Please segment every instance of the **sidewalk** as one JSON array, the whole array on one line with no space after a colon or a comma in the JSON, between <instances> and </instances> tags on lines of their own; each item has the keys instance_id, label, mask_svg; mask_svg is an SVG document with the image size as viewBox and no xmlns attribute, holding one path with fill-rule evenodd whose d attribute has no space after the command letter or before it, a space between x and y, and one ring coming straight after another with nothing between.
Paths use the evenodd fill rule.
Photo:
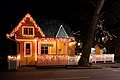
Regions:
<instances>
[{"instance_id":1,"label":"sidewalk","mask_svg":"<svg viewBox=\"0 0 120 80\"><path fill-rule=\"evenodd\" d=\"M111 68L120 68L120 63L93 63L93 66L98 66L104 68L110 67Z\"/></svg>"},{"instance_id":2,"label":"sidewalk","mask_svg":"<svg viewBox=\"0 0 120 80\"><path fill-rule=\"evenodd\" d=\"M19 67L17 71L23 72L30 71L35 71L39 70L35 68L37 67L20 67L20 69Z\"/></svg>"},{"instance_id":3,"label":"sidewalk","mask_svg":"<svg viewBox=\"0 0 120 80\"><path fill-rule=\"evenodd\" d=\"M55 66L50 67L52 66L48 67L43 67L45 68L41 67L38 68L34 67L24 67L18 68L17 72L18 70L20 72L33 71L45 70L50 69L101 69L103 67L95 66L91 67L87 67L73 66L69 66L65 67L64 65L63 67L59 66L61 67Z\"/></svg>"},{"instance_id":4,"label":"sidewalk","mask_svg":"<svg viewBox=\"0 0 120 80\"><path fill-rule=\"evenodd\" d=\"M115 63L109 62L105 63L101 62L103 63L91 63L94 65L91 67L87 67L75 66L71 66L67 68L69 69L96 69L109 68L120 68L120 63Z\"/></svg>"},{"instance_id":5,"label":"sidewalk","mask_svg":"<svg viewBox=\"0 0 120 80\"><path fill-rule=\"evenodd\" d=\"M22 72L31 71L36 71L44 69L96 69L109 68L120 68L120 63L93 63L93 66L92 67L88 67L74 66L70 66L64 67L66 66L62 67L57 67L59 66L55 67L57 66L52 67L38 68L34 67L36 66L32 67L22 67L18 68L17 72L18 71Z\"/></svg>"}]
</instances>

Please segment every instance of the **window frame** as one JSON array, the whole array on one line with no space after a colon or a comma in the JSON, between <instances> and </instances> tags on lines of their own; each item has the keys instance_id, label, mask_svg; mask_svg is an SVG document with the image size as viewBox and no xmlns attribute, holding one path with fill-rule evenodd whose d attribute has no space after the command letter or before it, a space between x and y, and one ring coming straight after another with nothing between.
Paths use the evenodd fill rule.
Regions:
<instances>
[{"instance_id":1,"label":"window frame","mask_svg":"<svg viewBox=\"0 0 120 80\"><path fill-rule=\"evenodd\" d=\"M24 42L24 57L31 57L32 55L32 42ZM30 55L26 54L26 44L30 44L30 54L28 54Z\"/></svg>"},{"instance_id":2,"label":"window frame","mask_svg":"<svg viewBox=\"0 0 120 80\"><path fill-rule=\"evenodd\" d=\"M34 36L34 28L33 26L23 26L22 29L22 35L25 36ZM28 34L25 34L24 32L25 28L29 30L27 30L28 32L27 31ZM31 33L30 29L32 29L33 30L33 34L30 34Z\"/></svg>"},{"instance_id":3,"label":"window frame","mask_svg":"<svg viewBox=\"0 0 120 80\"><path fill-rule=\"evenodd\" d=\"M38 42L38 54L45 55L51 54L51 47L48 46L48 54L41 54L41 46L42 48L41 44L51 44L48 42Z\"/></svg>"},{"instance_id":4,"label":"window frame","mask_svg":"<svg viewBox=\"0 0 120 80\"><path fill-rule=\"evenodd\" d=\"M41 45L41 54L49 54L48 53L48 47L42 47ZM42 50L42 48L43 48L43 49ZM46 48L47 48L47 49L46 50ZM43 53L42 52L43 50ZM47 50L47 53L46 52Z\"/></svg>"}]
</instances>

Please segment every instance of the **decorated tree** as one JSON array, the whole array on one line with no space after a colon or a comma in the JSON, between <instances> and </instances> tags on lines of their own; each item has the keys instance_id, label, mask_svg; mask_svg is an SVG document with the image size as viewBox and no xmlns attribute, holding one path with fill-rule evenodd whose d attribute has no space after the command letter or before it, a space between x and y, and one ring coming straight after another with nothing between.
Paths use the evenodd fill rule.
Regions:
<instances>
[{"instance_id":1,"label":"decorated tree","mask_svg":"<svg viewBox=\"0 0 120 80\"><path fill-rule=\"evenodd\" d=\"M95 36L95 42L99 42L101 45L104 44L109 40L114 40L112 39L117 38L116 35L115 35L111 33L103 26L104 20L98 20L97 25L95 32L94 38Z\"/></svg>"}]
</instances>

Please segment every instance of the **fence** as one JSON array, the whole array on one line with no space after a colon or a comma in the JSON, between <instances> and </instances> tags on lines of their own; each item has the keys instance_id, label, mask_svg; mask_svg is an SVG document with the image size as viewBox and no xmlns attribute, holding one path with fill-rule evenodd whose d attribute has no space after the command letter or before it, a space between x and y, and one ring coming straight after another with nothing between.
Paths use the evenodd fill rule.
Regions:
<instances>
[{"instance_id":1,"label":"fence","mask_svg":"<svg viewBox=\"0 0 120 80\"><path fill-rule=\"evenodd\" d=\"M101 61L103 61L105 63L108 61L114 62L114 54L102 54L98 55L94 54L91 54L89 60L89 62L96 62L94 63Z\"/></svg>"},{"instance_id":2,"label":"fence","mask_svg":"<svg viewBox=\"0 0 120 80\"><path fill-rule=\"evenodd\" d=\"M8 58L8 70L17 70L17 69L19 66L19 61L17 60L17 56L9 55Z\"/></svg>"}]
</instances>

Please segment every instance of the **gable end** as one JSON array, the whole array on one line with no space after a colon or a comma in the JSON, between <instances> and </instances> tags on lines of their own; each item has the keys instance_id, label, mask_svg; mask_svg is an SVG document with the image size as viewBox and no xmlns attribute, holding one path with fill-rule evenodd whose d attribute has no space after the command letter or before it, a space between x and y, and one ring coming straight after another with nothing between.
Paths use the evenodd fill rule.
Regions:
<instances>
[{"instance_id":1,"label":"gable end","mask_svg":"<svg viewBox=\"0 0 120 80\"><path fill-rule=\"evenodd\" d=\"M29 13L28 12L25 16L19 23L13 30L10 34L7 34L7 37L10 38L15 35L15 34L24 23L28 23L30 22L26 22L26 19L30 18L29 19L28 21L32 21L35 26L35 29L36 27L42 36L43 37L45 37L45 35L42 30L36 23L34 19L33 19Z\"/></svg>"}]
</instances>

